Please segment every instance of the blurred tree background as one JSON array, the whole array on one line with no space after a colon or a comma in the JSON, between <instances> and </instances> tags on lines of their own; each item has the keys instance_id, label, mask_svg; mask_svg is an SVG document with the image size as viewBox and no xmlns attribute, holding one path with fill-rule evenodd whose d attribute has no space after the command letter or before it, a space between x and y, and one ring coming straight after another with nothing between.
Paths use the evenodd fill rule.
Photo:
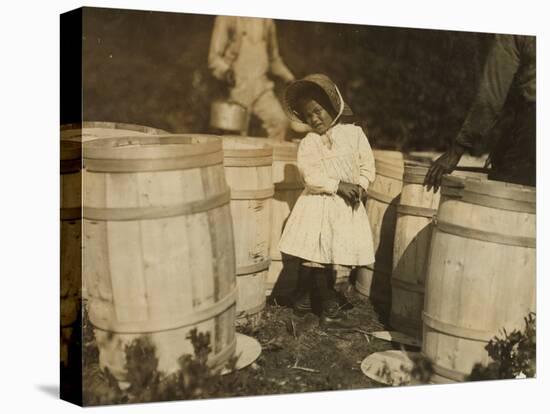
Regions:
<instances>
[{"instance_id":1,"label":"blurred tree background","mask_svg":"<svg viewBox=\"0 0 550 414\"><path fill-rule=\"evenodd\" d=\"M367 126L370 143L376 147L403 150L444 150L458 131L475 94L484 61L492 38L491 34L310 22L276 20L281 56L298 78L310 73L326 73L336 82L362 125ZM110 121L140 124L164 129L174 132L207 132L211 100L226 93L225 88L210 75L207 66L207 57L214 16L175 13L86 8L84 12L83 61L84 91L84 119L91 121ZM282 86L277 84L276 92L281 96Z\"/></svg>"}]
</instances>

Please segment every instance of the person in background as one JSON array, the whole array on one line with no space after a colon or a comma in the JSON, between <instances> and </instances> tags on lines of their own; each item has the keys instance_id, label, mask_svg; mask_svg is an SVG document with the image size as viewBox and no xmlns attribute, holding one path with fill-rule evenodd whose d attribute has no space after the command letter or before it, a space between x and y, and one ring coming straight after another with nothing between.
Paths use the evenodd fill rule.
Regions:
<instances>
[{"instance_id":1,"label":"person in background","mask_svg":"<svg viewBox=\"0 0 550 414\"><path fill-rule=\"evenodd\" d=\"M338 293L334 288L334 265L353 267L368 265L374 263L374 252L371 228L365 207L361 200L369 185L375 178L374 156L367 138L359 126L340 122L342 116L351 115L351 110L344 101L337 87L326 75L314 74L293 83L286 88L284 101L285 111L290 118L308 124L312 130L300 141L297 161L305 186L293 209L282 234L279 246L281 252L301 259L301 268L299 272L294 304L294 312L298 317L312 311L311 300L315 298L319 300L321 311L320 324L328 330L340 330L355 329L358 325L343 314Z\"/></svg>"},{"instance_id":2,"label":"person in background","mask_svg":"<svg viewBox=\"0 0 550 414\"><path fill-rule=\"evenodd\" d=\"M488 176L489 179L531 186L536 186L536 45L534 36L506 35L497 35L486 61L477 96L458 135L447 152L437 159L428 171L424 183L430 189L438 190L443 174L449 174L455 169L463 153L478 146L493 127L507 101L513 106L514 116L511 129L494 144L490 154L491 169Z\"/></svg>"},{"instance_id":3,"label":"person in background","mask_svg":"<svg viewBox=\"0 0 550 414\"><path fill-rule=\"evenodd\" d=\"M268 137L284 141L289 123L273 91L274 83L268 78L268 74L281 78L286 84L296 79L284 63L279 53L275 24L272 19L229 16L217 16L214 23L208 60L209 67L214 77L227 83L230 89L230 100L239 103L247 108L249 112L260 118L263 128L267 131Z\"/></svg>"}]
</instances>

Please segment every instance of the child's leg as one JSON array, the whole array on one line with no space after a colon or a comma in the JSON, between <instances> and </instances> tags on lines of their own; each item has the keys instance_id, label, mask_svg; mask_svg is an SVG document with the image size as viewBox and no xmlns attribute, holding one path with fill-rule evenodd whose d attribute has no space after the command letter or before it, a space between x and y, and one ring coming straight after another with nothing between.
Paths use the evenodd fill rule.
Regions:
<instances>
[{"instance_id":1,"label":"child's leg","mask_svg":"<svg viewBox=\"0 0 550 414\"><path fill-rule=\"evenodd\" d=\"M333 287L334 285L332 268L316 268L312 270L313 287L313 295L318 298L321 305L321 312L325 312L328 307L333 306L338 307L338 296Z\"/></svg>"},{"instance_id":2,"label":"child's leg","mask_svg":"<svg viewBox=\"0 0 550 414\"><path fill-rule=\"evenodd\" d=\"M312 283L311 276L312 268L306 263L301 263L299 267L298 277L296 289L294 293L293 304L294 313L299 316L302 316L312 311L311 302Z\"/></svg>"},{"instance_id":3,"label":"child's leg","mask_svg":"<svg viewBox=\"0 0 550 414\"><path fill-rule=\"evenodd\" d=\"M338 293L334 290L332 281L333 279L333 273L331 268L322 268L320 269L314 269L313 274L315 294L318 296L321 303L321 323L326 329L345 330L353 330L359 325L355 322L345 318Z\"/></svg>"}]
</instances>

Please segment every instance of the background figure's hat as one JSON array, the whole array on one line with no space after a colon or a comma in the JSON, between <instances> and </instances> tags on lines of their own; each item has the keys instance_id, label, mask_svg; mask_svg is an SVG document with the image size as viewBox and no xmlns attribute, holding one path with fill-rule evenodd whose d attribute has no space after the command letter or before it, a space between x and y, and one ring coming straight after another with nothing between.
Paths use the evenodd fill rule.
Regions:
<instances>
[{"instance_id":1,"label":"background figure's hat","mask_svg":"<svg viewBox=\"0 0 550 414\"><path fill-rule=\"evenodd\" d=\"M350 107L345 103L339 90L333 81L327 76L323 74L312 74L290 84L285 90L283 107L288 117L294 121L305 123L297 109L297 104L301 95L304 90L313 86L320 88L327 96L334 110L337 114L333 122L334 124L341 115L348 116L354 115Z\"/></svg>"}]
</instances>

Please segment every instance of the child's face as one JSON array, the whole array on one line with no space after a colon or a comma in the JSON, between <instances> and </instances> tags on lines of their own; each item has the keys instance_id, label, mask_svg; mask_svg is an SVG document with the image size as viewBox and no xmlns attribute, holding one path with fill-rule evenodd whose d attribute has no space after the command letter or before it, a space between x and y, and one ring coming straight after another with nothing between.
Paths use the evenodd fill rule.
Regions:
<instances>
[{"instance_id":1,"label":"child's face","mask_svg":"<svg viewBox=\"0 0 550 414\"><path fill-rule=\"evenodd\" d=\"M311 128L317 133L321 135L325 133L329 128L333 121L333 117L314 99L310 99L302 103L302 115L304 119Z\"/></svg>"}]
</instances>

